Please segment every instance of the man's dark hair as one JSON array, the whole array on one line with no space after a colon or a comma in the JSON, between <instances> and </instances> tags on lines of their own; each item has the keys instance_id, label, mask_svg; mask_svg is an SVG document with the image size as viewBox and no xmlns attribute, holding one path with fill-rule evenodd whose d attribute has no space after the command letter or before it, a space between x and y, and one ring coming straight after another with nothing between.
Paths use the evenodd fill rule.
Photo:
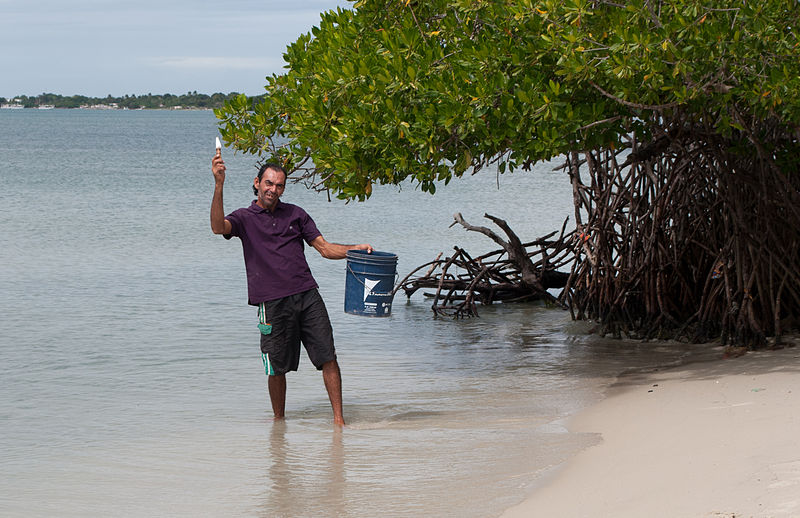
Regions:
<instances>
[{"instance_id":1,"label":"man's dark hair","mask_svg":"<svg viewBox=\"0 0 800 518\"><path fill-rule=\"evenodd\" d=\"M259 170L257 177L260 182L265 171L270 169L276 171L283 173L285 182L288 175L287 175L286 171L280 165L273 163L268 162L262 165ZM254 185L253 188L254 195L258 196L258 191Z\"/></svg>"}]
</instances>

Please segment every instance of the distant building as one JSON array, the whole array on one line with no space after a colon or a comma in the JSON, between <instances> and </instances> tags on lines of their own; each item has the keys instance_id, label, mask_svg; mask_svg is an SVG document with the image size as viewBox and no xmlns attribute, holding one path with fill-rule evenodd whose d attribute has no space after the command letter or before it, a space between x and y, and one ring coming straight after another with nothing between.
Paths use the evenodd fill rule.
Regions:
<instances>
[{"instance_id":1,"label":"distant building","mask_svg":"<svg viewBox=\"0 0 800 518\"><path fill-rule=\"evenodd\" d=\"M119 108L118 103L110 103L106 104L83 105L81 105L80 108L83 109L110 110Z\"/></svg>"}]
</instances>

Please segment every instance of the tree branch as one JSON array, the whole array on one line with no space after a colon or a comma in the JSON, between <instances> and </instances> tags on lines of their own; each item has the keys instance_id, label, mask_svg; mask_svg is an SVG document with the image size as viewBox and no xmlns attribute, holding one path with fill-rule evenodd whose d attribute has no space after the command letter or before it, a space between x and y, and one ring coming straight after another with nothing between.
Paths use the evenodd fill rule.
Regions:
<instances>
[{"instance_id":1,"label":"tree branch","mask_svg":"<svg viewBox=\"0 0 800 518\"><path fill-rule=\"evenodd\" d=\"M638 109L647 110L658 111L679 106L681 103L677 101L671 103L660 105L650 105L635 103L621 99L606 91L590 80L589 84L605 96L625 106Z\"/></svg>"}]
</instances>

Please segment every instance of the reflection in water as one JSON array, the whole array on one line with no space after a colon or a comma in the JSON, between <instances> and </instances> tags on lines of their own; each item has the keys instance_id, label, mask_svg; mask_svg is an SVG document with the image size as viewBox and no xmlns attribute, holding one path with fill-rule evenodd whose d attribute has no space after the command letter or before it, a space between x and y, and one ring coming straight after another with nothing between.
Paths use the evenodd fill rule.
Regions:
<instances>
[{"instance_id":1,"label":"reflection in water","mask_svg":"<svg viewBox=\"0 0 800 518\"><path fill-rule=\"evenodd\" d=\"M314 433L320 440L325 434L330 434L330 441L327 446L321 443L300 441L298 445L289 440L287 431L290 427L285 420L272 421L267 450L269 454L266 482L267 489L260 515L266 517L331 516L342 517L347 515L345 497L346 478L343 431L339 429L327 430L318 430Z\"/></svg>"},{"instance_id":2,"label":"reflection in water","mask_svg":"<svg viewBox=\"0 0 800 518\"><path fill-rule=\"evenodd\" d=\"M286 438L286 420L277 420L272 422L272 426L269 436L269 460L269 472L266 480L267 486L267 495L265 499L265 509L261 512L262 516L288 516L292 509L291 505L293 501L303 501L292 494L295 487L292 470L287 458L289 454Z\"/></svg>"},{"instance_id":3,"label":"reflection in water","mask_svg":"<svg viewBox=\"0 0 800 518\"><path fill-rule=\"evenodd\" d=\"M343 439L343 431L340 429L335 429L331 435L331 446L328 461L326 479L326 492L324 501L328 503L326 507L329 516L345 516L345 480L346 482Z\"/></svg>"}]
</instances>

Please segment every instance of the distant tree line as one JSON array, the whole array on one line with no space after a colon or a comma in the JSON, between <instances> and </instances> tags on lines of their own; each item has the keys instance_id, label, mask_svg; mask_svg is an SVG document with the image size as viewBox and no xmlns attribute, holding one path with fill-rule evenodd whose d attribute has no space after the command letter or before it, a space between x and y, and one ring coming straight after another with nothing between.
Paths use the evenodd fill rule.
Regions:
<instances>
[{"instance_id":1,"label":"distant tree line","mask_svg":"<svg viewBox=\"0 0 800 518\"><path fill-rule=\"evenodd\" d=\"M59 108L76 108L101 105L112 106L121 109L158 109L193 108L208 109L221 108L226 100L236 97L240 93L234 92L226 94L222 93L204 94L195 91L180 95L166 94L127 95L120 97L109 96L105 97L90 97L81 95L65 96L49 93L44 93L34 96L21 95L8 99L0 96L0 103L4 104L9 103L20 104L26 108L36 108L44 105ZM254 102L259 100L260 96L253 98Z\"/></svg>"}]
</instances>

